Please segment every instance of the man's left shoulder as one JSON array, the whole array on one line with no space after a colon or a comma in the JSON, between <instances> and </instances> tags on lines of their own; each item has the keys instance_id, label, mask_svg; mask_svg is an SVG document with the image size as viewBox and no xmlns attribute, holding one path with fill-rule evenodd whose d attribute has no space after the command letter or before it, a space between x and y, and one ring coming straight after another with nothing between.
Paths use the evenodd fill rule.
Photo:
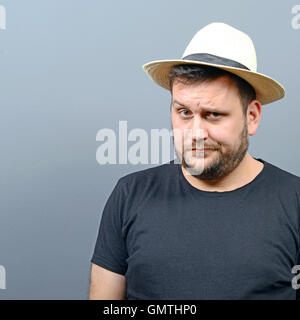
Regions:
<instances>
[{"instance_id":1,"label":"man's left shoulder","mask_svg":"<svg viewBox=\"0 0 300 320\"><path fill-rule=\"evenodd\" d=\"M269 166L270 172L270 173L273 177L281 186L285 186L290 185L288 186L296 187L299 191L300 192L300 176L297 175L289 171L278 166L268 162L267 165Z\"/></svg>"}]
</instances>

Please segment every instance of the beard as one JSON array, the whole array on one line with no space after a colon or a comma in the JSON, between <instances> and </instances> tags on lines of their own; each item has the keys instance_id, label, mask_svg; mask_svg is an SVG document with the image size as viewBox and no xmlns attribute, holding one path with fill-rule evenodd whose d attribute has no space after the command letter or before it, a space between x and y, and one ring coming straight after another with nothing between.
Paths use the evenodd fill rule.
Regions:
<instances>
[{"instance_id":1,"label":"beard","mask_svg":"<svg viewBox=\"0 0 300 320\"><path fill-rule=\"evenodd\" d=\"M216 147L212 146L207 147L215 150L209 152L210 161L205 168L204 164L204 160L207 155L203 155L201 160L198 155L193 156L189 156L186 151L179 150L174 142L174 136L173 141L175 151L177 156L181 161L182 166L185 168L188 173L202 180L216 180L220 179L224 177L230 173L238 166L245 156L248 149L249 144L248 137L248 128L245 120L244 126L239 136L239 145L233 150L229 150L222 152L221 148ZM206 149L206 145L204 144L204 145Z\"/></svg>"}]
</instances>

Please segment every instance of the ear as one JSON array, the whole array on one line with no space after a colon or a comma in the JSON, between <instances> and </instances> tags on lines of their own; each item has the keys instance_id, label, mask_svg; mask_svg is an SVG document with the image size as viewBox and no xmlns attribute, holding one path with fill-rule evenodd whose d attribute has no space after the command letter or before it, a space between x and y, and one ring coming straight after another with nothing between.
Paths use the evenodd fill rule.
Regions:
<instances>
[{"instance_id":1,"label":"ear","mask_svg":"<svg viewBox=\"0 0 300 320\"><path fill-rule=\"evenodd\" d=\"M252 100L249 104L248 106L247 113L248 135L253 136L256 132L261 119L262 107L261 103L257 100Z\"/></svg>"}]
</instances>

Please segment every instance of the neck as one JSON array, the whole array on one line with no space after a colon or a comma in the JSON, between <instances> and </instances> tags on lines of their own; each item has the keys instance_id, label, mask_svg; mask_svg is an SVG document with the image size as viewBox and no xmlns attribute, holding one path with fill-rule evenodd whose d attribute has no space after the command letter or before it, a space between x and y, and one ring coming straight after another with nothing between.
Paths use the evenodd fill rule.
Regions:
<instances>
[{"instance_id":1,"label":"neck","mask_svg":"<svg viewBox=\"0 0 300 320\"><path fill-rule=\"evenodd\" d=\"M227 175L220 179L214 180L203 180L187 173L186 169L182 165L181 168L184 176L188 181L192 185L196 188L201 190L208 191L220 191L218 192L230 191L239 188L252 181L260 172L263 168L264 164L256 160L247 152L244 158L234 170Z\"/></svg>"}]
</instances>

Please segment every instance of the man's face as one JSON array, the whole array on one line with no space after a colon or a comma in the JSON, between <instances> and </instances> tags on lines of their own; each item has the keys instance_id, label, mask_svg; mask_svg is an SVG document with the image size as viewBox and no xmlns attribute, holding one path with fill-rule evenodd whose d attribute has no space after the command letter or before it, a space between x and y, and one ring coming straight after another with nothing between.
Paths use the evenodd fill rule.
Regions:
<instances>
[{"instance_id":1,"label":"man's face","mask_svg":"<svg viewBox=\"0 0 300 320\"><path fill-rule=\"evenodd\" d=\"M248 135L247 120L243 113L241 102L238 94L238 90L234 83L228 77L222 77L210 82L202 83L186 84L175 80L173 84L171 109L172 127L174 134L173 138L175 151L183 166L190 174L204 180L216 180L225 176L234 170L243 159L248 149ZM199 146L212 149L206 152L195 150ZM199 136L199 128L201 133Z\"/></svg>"}]
</instances>

